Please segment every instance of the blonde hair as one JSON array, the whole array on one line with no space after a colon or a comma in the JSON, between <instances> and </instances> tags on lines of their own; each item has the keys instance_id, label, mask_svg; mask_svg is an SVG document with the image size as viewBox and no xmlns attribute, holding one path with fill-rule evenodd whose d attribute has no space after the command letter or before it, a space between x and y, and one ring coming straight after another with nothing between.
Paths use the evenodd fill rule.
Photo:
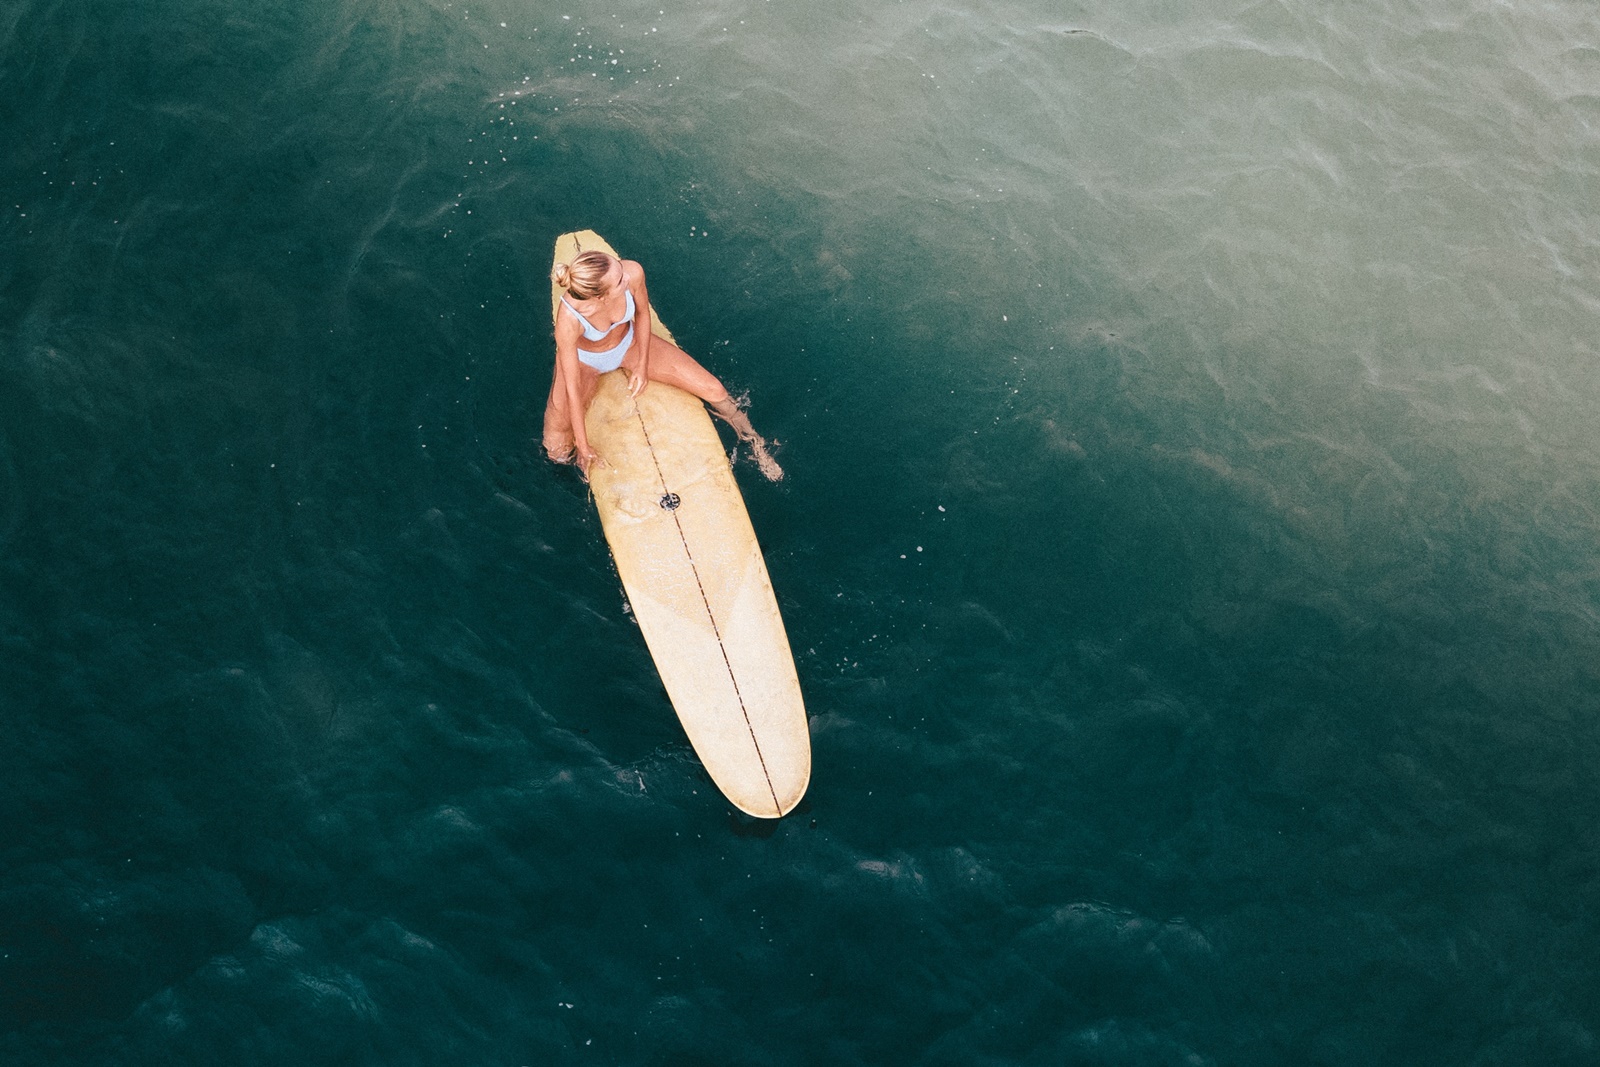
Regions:
<instances>
[{"instance_id":1,"label":"blonde hair","mask_svg":"<svg viewBox=\"0 0 1600 1067\"><path fill-rule=\"evenodd\" d=\"M554 283L566 290L576 299L589 300L601 295L606 291L605 281L613 261L612 256L597 250L582 252L569 263L556 265L551 276Z\"/></svg>"}]
</instances>

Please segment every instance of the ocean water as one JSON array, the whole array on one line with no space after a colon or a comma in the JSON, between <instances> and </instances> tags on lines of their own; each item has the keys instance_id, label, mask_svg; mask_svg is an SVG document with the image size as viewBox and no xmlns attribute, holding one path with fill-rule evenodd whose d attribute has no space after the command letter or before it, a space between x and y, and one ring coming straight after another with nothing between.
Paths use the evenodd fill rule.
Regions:
<instances>
[{"instance_id":1,"label":"ocean water","mask_svg":"<svg viewBox=\"0 0 1600 1067\"><path fill-rule=\"evenodd\" d=\"M7 0L0 15L0 1027L4 1064L1573 1065L1600 1063L1600 15L1590 0L1121 0L587 2L395 0ZM801 811L773 826L734 817L691 755L630 617L582 484L536 447L552 358L544 277L554 236L590 226L647 267L654 304L682 343L748 400L790 476L775 486L735 463L781 600L812 722L815 778Z\"/></svg>"}]
</instances>

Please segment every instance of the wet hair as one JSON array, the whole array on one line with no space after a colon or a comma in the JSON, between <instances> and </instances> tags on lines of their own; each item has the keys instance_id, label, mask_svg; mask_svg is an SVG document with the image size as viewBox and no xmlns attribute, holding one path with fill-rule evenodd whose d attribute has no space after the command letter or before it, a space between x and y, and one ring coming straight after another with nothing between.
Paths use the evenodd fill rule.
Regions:
<instances>
[{"instance_id":1,"label":"wet hair","mask_svg":"<svg viewBox=\"0 0 1600 1067\"><path fill-rule=\"evenodd\" d=\"M551 276L554 282L579 300L589 300L601 295L606 291L605 279L609 274L613 259L609 254L596 250L581 253L569 263L556 265Z\"/></svg>"}]
</instances>

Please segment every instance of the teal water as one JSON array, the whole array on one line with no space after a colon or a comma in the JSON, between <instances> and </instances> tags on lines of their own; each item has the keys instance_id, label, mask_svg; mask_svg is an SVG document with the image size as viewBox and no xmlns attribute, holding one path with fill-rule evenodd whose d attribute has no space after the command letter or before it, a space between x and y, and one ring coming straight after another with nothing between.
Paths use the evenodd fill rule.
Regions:
<instances>
[{"instance_id":1,"label":"teal water","mask_svg":"<svg viewBox=\"0 0 1600 1067\"><path fill-rule=\"evenodd\" d=\"M1600 16L1589 2L1213 0L620 4L14 0L0 12L0 935L0 1061L19 1064L1590 1064L1600 1059L1600 350ZM592 226L648 269L654 304L685 346L749 400L790 476L776 487L737 466L781 601L811 715L816 776L801 812L770 828L733 818L689 752L629 616L582 485L536 449L551 356L544 273L555 234Z\"/></svg>"}]
</instances>

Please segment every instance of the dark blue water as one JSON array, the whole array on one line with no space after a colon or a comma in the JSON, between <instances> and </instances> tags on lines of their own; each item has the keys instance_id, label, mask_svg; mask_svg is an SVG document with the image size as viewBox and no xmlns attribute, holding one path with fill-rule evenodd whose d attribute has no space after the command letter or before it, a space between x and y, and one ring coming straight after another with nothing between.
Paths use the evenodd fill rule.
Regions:
<instances>
[{"instance_id":1,"label":"dark blue water","mask_svg":"<svg viewBox=\"0 0 1600 1067\"><path fill-rule=\"evenodd\" d=\"M1588 3L1044 3L540 3L12 0L0 22L0 1032L5 1064L1587 1064L1600 1061L1600 372L1600 18ZM737 466L783 609L811 716L816 773L801 811L774 826L735 817L692 757L629 615L583 485L536 448L551 359L545 275L555 235L591 226L648 269L653 302L684 345L741 394L790 475L776 486Z\"/></svg>"}]
</instances>

